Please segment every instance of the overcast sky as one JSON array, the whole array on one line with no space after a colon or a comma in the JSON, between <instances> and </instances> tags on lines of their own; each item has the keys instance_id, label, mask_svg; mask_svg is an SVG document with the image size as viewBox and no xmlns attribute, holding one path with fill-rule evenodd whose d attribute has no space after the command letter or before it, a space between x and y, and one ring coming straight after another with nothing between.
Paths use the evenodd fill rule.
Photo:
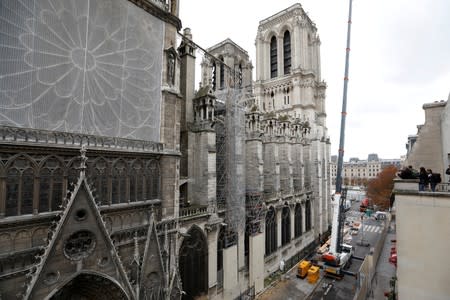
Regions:
<instances>
[{"instance_id":1,"label":"overcast sky","mask_svg":"<svg viewBox=\"0 0 450 300\"><path fill-rule=\"evenodd\" d=\"M417 134L417 125L424 123L423 104L441 100L447 100L450 90L450 0L353 0L353 8L351 46L344 155L345 162L352 157L366 159L368 154L377 153L380 158L399 158L406 153L405 145L408 135ZM194 41L206 49L228 38L247 50L254 66L256 61L255 40L259 21L293 5L295 1L279 0L275 1L263 0L230 0L226 1L210 0L181 0L180 9L180 16L183 26L191 28ZM327 82L327 125L332 144L332 155L337 155L339 146L340 125L343 91L343 82L348 13L348 0L305 0L300 2L304 9L316 24L321 41L322 78Z\"/></svg>"}]
</instances>

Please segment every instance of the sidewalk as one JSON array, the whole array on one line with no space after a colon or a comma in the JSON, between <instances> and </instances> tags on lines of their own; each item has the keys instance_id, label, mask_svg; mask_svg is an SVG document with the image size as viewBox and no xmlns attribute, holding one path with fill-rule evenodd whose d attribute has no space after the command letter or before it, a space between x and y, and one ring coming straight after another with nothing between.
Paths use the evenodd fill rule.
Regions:
<instances>
[{"instance_id":1,"label":"sidewalk","mask_svg":"<svg viewBox=\"0 0 450 300\"><path fill-rule=\"evenodd\" d=\"M387 233L382 251L380 255L372 282L372 290L368 299L387 299L384 295L385 292L390 291L390 279L396 275L396 269L394 265L389 262L390 253L391 247L396 244L390 241L396 239L395 225L395 219L391 221L391 230Z\"/></svg>"}]
</instances>

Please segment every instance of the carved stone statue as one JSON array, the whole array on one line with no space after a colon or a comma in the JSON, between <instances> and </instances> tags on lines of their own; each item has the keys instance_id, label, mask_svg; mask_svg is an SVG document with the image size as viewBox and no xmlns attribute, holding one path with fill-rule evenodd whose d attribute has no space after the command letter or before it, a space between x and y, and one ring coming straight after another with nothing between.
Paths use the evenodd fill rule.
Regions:
<instances>
[{"instance_id":1,"label":"carved stone statue","mask_svg":"<svg viewBox=\"0 0 450 300\"><path fill-rule=\"evenodd\" d=\"M168 53L167 76L167 80L170 85L174 85L175 83L175 55L171 52Z\"/></svg>"}]
</instances>

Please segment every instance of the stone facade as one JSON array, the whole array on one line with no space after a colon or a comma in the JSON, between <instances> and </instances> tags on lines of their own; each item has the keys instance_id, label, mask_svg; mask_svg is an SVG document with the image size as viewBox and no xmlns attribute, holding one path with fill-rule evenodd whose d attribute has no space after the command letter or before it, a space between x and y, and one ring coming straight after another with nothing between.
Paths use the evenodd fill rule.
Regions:
<instances>
[{"instance_id":1,"label":"stone facade","mask_svg":"<svg viewBox=\"0 0 450 300\"><path fill-rule=\"evenodd\" d=\"M282 260L289 266L297 262L322 236L326 235L330 225L330 175L329 171L330 147L326 126L325 95L326 84L320 79L320 43L315 26L306 15L300 5L295 5L260 23L257 40L257 80L253 82L251 76L252 65L246 51L228 39L207 49L208 55L203 55L201 63L201 85L196 95L190 95L194 108L193 116L186 115L186 149L181 149L181 153L187 153L186 162L199 170L191 174L188 167L183 199L192 207L202 204L207 205L211 214L204 225L199 219L195 222L205 228L208 241L214 243L217 236L217 249L210 245L208 249L217 251L217 260L208 260L217 264L209 267L209 299L228 299L260 292L264 287L264 280L268 275L277 271ZM277 38L277 69L284 69L287 60L291 65L283 75L269 76L269 42L272 37ZM208 188L212 173L207 169L214 164L196 162L196 156L210 161L215 159L216 195L214 204ZM187 61L186 76L190 75L189 68L194 68L194 60ZM200 183L202 191L190 193ZM210 147L215 138L216 147ZM204 134L210 137L202 140ZM286 36L291 36L287 44Z\"/></svg>"},{"instance_id":2,"label":"stone facade","mask_svg":"<svg viewBox=\"0 0 450 300\"><path fill-rule=\"evenodd\" d=\"M169 265L168 257L178 253L174 217L179 214L180 123L181 107L180 84L180 57L174 48L181 23L178 17L178 1L140 1L108 0L91 2L66 0L62 1L31 1L32 9L28 9L25 4L12 1L1 2L0 18L8 23L1 29L8 37L1 46L0 83L0 299L66 299L73 297L92 299L107 299L180 298L181 288L177 269Z\"/></svg>"},{"instance_id":3,"label":"stone facade","mask_svg":"<svg viewBox=\"0 0 450 300\"><path fill-rule=\"evenodd\" d=\"M450 193L446 192L418 192L418 180L397 180L395 182L394 190L395 194L396 246L398 259L396 273L397 281L396 288L398 299L446 299L450 293L450 287L447 281L442 279L449 275L448 268L442 268L442 261L447 259L450 242L445 237L450 235L450 220L448 216L450 212ZM424 281L423 274L419 274L418 269L434 270Z\"/></svg>"},{"instance_id":4,"label":"stone facade","mask_svg":"<svg viewBox=\"0 0 450 300\"><path fill-rule=\"evenodd\" d=\"M447 108L447 101L436 101L436 102L424 104L423 108L425 112L425 123L417 126L418 128L417 137L414 144L408 152L405 162L406 166L412 165L417 170L421 167L433 170L434 173L440 173L442 178L449 163L448 154L448 148L444 150L444 145L448 139L444 133L448 131L447 120L448 114L445 113Z\"/></svg>"},{"instance_id":5,"label":"stone facade","mask_svg":"<svg viewBox=\"0 0 450 300\"><path fill-rule=\"evenodd\" d=\"M277 271L282 260L292 266L315 245L328 229L330 212L329 143L325 121L325 85L320 76L320 43L315 26L298 3L260 23L257 40L257 81L252 80L253 66L246 51L228 39L204 51L194 43L189 28L179 35L178 1L132 0L106 0L93 3L65 0L48 7L38 7L45 12L33 17L38 33L17 32L18 38L7 40L12 44L0 47L19 63L0 66L0 299L60 299L75 296L91 299L169 299L204 297L211 299L231 299L260 292L267 276ZM58 42L69 60L53 72L59 77L52 81L52 65L57 49L49 48L43 56L35 47L49 47ZM87 43L73 44L75 36L55 24L72 22L72 31L94 26ZM0 16L14 24L24 22L21 8L8 1ZM201 62L201 87L195 91L195 62ZM124 42L114 35L128 31L138 36ZM16 114L13 107L30 103L24 114ZM125 56L109 55L122 46ZM20 70L29 72L29 77L16 78ZM105 11L118 18L103 19ZM24 51L11 52L16 45ZM80 95L75 87L82 82ZM119 71L114 65L124 66Z\"/></svg>"}]
</instances>

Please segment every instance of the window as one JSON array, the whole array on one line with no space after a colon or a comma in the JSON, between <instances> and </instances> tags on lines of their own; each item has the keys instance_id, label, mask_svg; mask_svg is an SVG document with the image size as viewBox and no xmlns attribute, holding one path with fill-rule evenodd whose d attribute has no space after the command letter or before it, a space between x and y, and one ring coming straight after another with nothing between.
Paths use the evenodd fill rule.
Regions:
<instances>
[{"instance_id":1,"label":"window","mask_svg":"<svg viewBox=\"0 0 450 300\"><path fill-rule=\"evenodd\" d=\"M277 247L277 232L276 215L275 211L273 207L272 208L271 206L266 215L266 220L265 218L266 223L265 234L266 239L265 244L265 254L268 255L276 251Z\"/></svg>"},{"instance_id":2,"label":"window","mask_svg":"<svg viewBox=\"0 0 450 300\"><path fill-rule=\"evenodd\" d=\"M312 201L308 200L305 205L305 231L307 231L311 230L312 226L311 213L311 202Z\"/></svg>"},{"instance_id":3,"label":"window","mask_svg":"<svg viewBox=\"0 0 450 300\"><path fill-rule=\"evenodd\" d=\"M113 166L112 185L112 204L125 203L129 200L126 197L126 189L127 173L126 166L125 162L124 162L120 160L116 162L117 163Z\"/></svg>"},{"instance_id":4,"label":"window","mask_svg":"<svg viewBox=\"0 0 450 300\"><path fill-rule=\"evenodd\" d=\"M104 159L100 159L93 163L88 170L88 176L91 178L92 184L95 190L94 194L96 202L100 205L104 205L109 204L108 183L108 163Z\"/></svg>"},{"instance_id":5,"label":"window","mask_svg":"<svg viewBox=\"0 0 450 300\"><path fill-rule=\"evenodd\" d=\"M223 89L224 87L224 80L225 82L224 74L225 76L224 67L224 61L223 57L220 57L221 62L220 67L220 89Z\"/></svg>"},{"instance_id":6,"label":"window","mask_svg":"<svg viewBox=\"0 0 450 300\"><path fill-rule=\"evenodd\" d=\"M160 198L160 174L159 165L157 161L152 161L148 164L146 172L147 173L146 177L147 183L147 191L146 195L147 199L156 199Z\"/></svg>"},{"instance_id":7,"label":"window","mask_svg":"<svg viewBox=\"0 0 450 300\"><path fill-rule=\"evenodd\" d=\"M284 34L283 41L283 45L284 65L284 73L285 75L290 73L291 69L291 44L290 33L291 32L287 31Z\"/></svg>"},{"instance_id":8,"label":"window","mask_svg":"<svg viewBox=\"0 0 450 300\"><path fill-rule=\"evenodd\" d=\"M19 157L14 162L12 166L6 171L6 193L5 216L11 216L29 214L33 213L33 201L34 183L35 173L30 162L26 159Z\"/></svg>"},{"instance_id":9,"label":"window","mask_svg":"<svg viewBox=\"0 0 450 300\"><path fill-rule=\"evenodd\" d=\"M132 166L130 176L130 201L133 202L140 201L144 200L143 195L143 183L144 183L143 179L144 177L143 172L143 168L142 163L138 161Z\"/></svg>"},{"instance_id":10,"label":"window","mask_svg":"<svg viewBox=\"0 0 450 300\"><path fill-rule=\"evenodd\" d=\"M19 171L16 169L11 169L7 171L6 186L6 208L5 215L8 216L13 216L18 214L18 210L19 186L20 178Z\"/></svg>"},{"instance_id":11,"label":"window","mask_svg":"<svg viewBox=\"0 0 450 300\"><path fill-rule=\"evenodd\" d=\"M219 287L223 287L223 250L225 247L225 231L223 226L221 226L219 233L217 245L217 277L218 285Z\"/></svg>"},{"instance_id":12,"label":"window","mask_svg":"<svg viewBox=\"0 0 450 300\"><path fill-rule=\"evenodd\" d=\"M297 237L301 236L302 232L302 209L300 204L296 204L295 210L295 214L294 233L295 237Z\"/></svg>"},{"instance_id":13,"label":"window","mask_svg":"<svg viewBox=\"0 0 450 300\"><path fill-rule=\"evenodd\" d=\"M273 36L270 43L270 64L271 78L273 78L277 77L277 41L275 36Z\"/></svg>"},{"instance_id":14,"label":"window","mask_svg":"<svg viewBox=\"0 0 450 300\"><path fill-rule=\"evenodd\" d=\"M290 227L290 210L288 206L284 206L282 212L282 245L289 243L291 234Z\"/></svg>"}]
</instances>

